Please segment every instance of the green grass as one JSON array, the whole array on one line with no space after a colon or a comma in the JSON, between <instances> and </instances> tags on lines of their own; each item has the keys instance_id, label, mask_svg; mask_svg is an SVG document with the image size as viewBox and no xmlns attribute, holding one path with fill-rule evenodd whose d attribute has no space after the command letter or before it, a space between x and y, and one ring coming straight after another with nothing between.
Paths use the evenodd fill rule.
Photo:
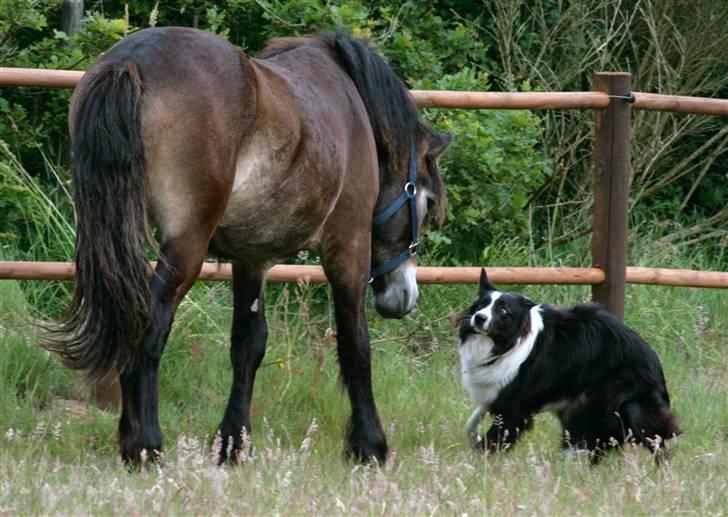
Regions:
<instances>
[{"instance_id":1,"label":"green grass","mask_svg":"<svg viewBox=\"0 0 728 517\"><path fill-rule=\"evenodd\" d=\"M229 387L228 340L231 295L228 284L198 284L181 306L163 361L160 416L167 449L163 466L130 475L118 462L115 439L117 415L87 405L88 392L77 374L64 370L36 345L37 291L42 283L0 281L0 512L4 515L47 514L379 514L482 513L531 514L724 514L728 506L725 468L728 463L728 295L720 290L629 286L626 320L649 340L662 359L674 407L685 433L672 447L672 458L665 468L656 468L648 451L627 449L595 468L582 458L564 458L559 449L559 427L551 415L539 415L535 428L510 454L485 457L469 452L462 427L472 407L459 382L457 346L452 320L474 297L474 286L423 286L418 311L402 321L389 321L370 315L375 395L391 448L391 460L384 469L353 465L342 458L344 424L349 412L347 399L339 386L335 346L331 337L333 318L325 286L270 286L268 291L269 347L257 380L253 410L253 456L244 466L216 468L211 458L209 442L223 411ZM521 289L536 299L565 304L589 299L588 287L528 286ZM656 266L691 267L697 258L644 247L637 256Z\"/></svg>"}]
</instances>

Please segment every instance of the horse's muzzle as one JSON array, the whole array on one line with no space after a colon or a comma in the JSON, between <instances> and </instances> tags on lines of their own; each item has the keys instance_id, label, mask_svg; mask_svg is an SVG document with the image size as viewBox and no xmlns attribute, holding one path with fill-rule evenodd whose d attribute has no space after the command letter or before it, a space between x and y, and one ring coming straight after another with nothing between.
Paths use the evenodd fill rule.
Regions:
<instances>
[{"instance_id":1,"label":"horse's muzzle","mask_svg":"<svg viewBox=\"0 0 728 517\"><path fill-rule=\"evenodd\" d=\"M413 310L416 305L419 294L416 282L416 268L412 265L407 264L385 276L384 281L386 282L384 288L380 290L374 288L374 305L377 312L384 318L401 318Z\"/></svg>"}]
</instances>

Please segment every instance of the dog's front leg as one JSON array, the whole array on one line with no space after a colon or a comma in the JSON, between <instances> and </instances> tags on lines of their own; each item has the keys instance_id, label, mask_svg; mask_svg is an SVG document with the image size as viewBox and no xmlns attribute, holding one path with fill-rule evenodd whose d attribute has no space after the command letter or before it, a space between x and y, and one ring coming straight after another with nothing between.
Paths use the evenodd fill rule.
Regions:
<instances>
[{"instance_id":1,"label":"dog's front leg","mask_svg":"<svg viewBox=\"0 0 728 517\"><path fill-rule=\"evenodd\" d=\"M469 443L472 448L476 448L482 440L478 432L478 427L485 416L486 412L486 407L481 405L476 407L476 408L468 419L466 425L466 431Z\"/></svg>"},{"instance_id":2,"label":"dog's front leg","mask_svg":"<svg viewBox=\"0 0 728 517\"><path fill-rule=\"evenodd\" d=\"M495 452L499 450L508 450L517 442L521 435L532 427L533 421L531 415L511 415L507 416L501 415L497 415L493 424L488 431L485 438L479 445L486 450L491 452Z\"/></svg>"}]
</instances>

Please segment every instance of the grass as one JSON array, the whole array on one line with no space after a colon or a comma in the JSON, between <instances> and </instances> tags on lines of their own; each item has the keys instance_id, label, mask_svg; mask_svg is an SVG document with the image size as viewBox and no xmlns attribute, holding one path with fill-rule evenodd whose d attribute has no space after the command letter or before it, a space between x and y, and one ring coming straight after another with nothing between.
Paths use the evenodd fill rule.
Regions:
<instances>
[{"instance_id":1,"label":"grass","mask_svg":"<svg viewBox=\"0 0 728 517\"><path fill-rule=\"evenodd\" d=\"M647 337L662 359L674 406L686 434L672 447L672 458L666 468L656 468L647 451L627 449L593 469L583 458L564 458L559 449L559 428L551 415L538 416L535 430L509 454L486 457L468 452L463 427L471 407L459 383L456 341L451 318L474 297L474 286L424 286L417 313L398 323L370 316L375 394L393 455L385 468L355 466L342 458L344 424L350 408L339 386L331 310L325 286L270 286L268 295L269 345L253 399L253 456L244 466L217 468L211 458L210 440L223 411L230 383L227 343L230 323L230 292L227 283L197 285L180 308L162 366L161 420L167 448L163 467L152 466L143 473L130 474L118 463L115 440L117 415L87 406L88 392L76 374L64 370L34 345L32 283L4 282L0 284L0 383L1 514L6 515L43 514L384 514L480 514L490 512L537 514L665 514L678 512L705 515L725 514L728 489L725 475L728 413L728 296L718 290L631 286L628 290L627 321ZM531 286L522 289L535 298L566 304L589 298L585 287Z\"/></svg>"}]
</instances>

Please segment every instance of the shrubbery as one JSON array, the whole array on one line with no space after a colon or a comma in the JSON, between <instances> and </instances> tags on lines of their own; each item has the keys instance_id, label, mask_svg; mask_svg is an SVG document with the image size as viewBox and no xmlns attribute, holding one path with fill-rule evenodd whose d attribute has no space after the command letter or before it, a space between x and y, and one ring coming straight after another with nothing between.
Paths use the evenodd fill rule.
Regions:
<instances>
[{"instance_id":1,"label":"shrubbery","mask_svg":"<svg viewBox=\"0 0 728 517\"><path fill-rule=\"evenodd\" d=\"M635 89L707 96L728 94L728 67L719 61L728 51L728 41L721 28L728 24L728 9L708 0L694 3L688 18L685 5L677 1L633 4L616 1L563 3L550 0L495 0L484 4L479 1L432 0L428 2L288 0L170 0L153 5L142 0L90 2L79 32L70 36L60 31L62 1L9 0L0 4L0 61L6 66L84 70L101 52L132 31L155 25L182 25L214 31L254 56L270 37L313 32L343 26L379 47L411 87L425 89L476 90L503 89L573 90L590 88L591 74L600 69L632 70L635 75ZM489 246L501 239L530 239L536 243L571 238L588 231L590 203L590 161L592 117L588 112L556 112L429 110L425 115L437 128L454 132L455 142L442 161L450 202L446 226L429 232L428 261L466 264L487 258ZM634 185L632 193L638 212L668 219L662 226L668 239L689 241L697 236L681 226L698 224L698 231L719 247L728 238L721 228L728 219L726 178L728 126L724 120L676 115L638 113L633 126ZM38 201L28 180L41 187L50 203L72 220L68 197L66 115L70 90L4 88L0 92L0 138L29 175L11 173L14 161L4 157L0 173L0 232L4 245L17 250L27 249L33 239L33 203ZM692 45L689 30L711 45Z\"/></svg>"}]
</instances>

